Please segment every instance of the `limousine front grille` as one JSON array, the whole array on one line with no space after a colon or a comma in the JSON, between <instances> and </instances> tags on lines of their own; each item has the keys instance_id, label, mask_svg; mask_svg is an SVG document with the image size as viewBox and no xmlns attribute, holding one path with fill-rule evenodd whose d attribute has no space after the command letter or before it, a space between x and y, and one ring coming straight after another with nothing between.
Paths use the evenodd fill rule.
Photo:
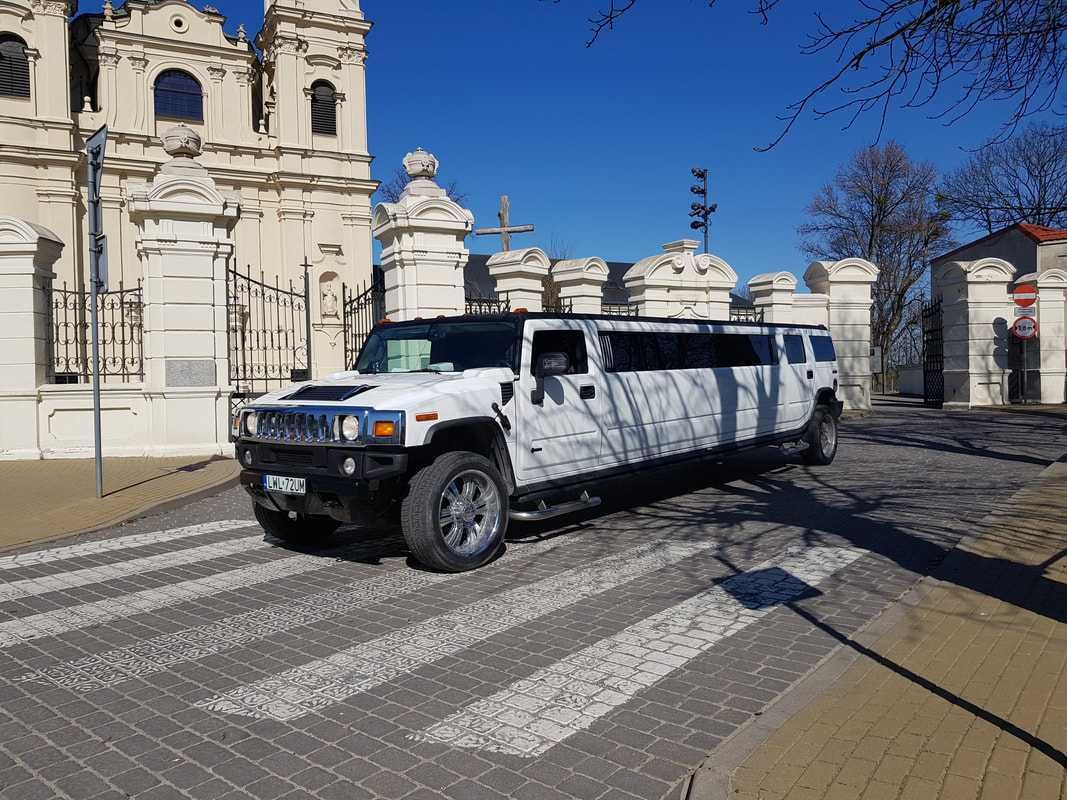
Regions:
<instances>
[{"instance_id":1,"label":"limousine front grille","mask_svg":"<svg viewBox=\"0 0 1067 800\"><path fill-rule=\"evenodd\" d=\"M324 413L284 412L259 412L256 438L281 441L326 442L341 441L337 426L337 415Z\"/></svg>"}]
</instances>

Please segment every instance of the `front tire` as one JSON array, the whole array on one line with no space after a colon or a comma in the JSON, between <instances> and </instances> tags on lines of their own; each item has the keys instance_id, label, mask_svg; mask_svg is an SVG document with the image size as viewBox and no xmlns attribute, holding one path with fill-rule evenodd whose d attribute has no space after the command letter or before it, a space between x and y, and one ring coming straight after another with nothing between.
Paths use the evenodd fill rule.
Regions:
<instances>
[{"instance_id":1,"label":"front tire","mask_svg":"<svg viewBox=\"0 0 1067 800\"><path fill-rule=\"evenodd\" d=\"M833 462L836 455L838 444L838 432L837 421L830 409L825 406L817 406L809 424L806 438L809 445L804 452L804 462L813 465L828 465Z\"/></svg>"},{"instance_id":2,"label":"front tire","mask_svg":"<svg viewBox=\"0 0 1067 800\"><path fill-rule=\"evenodd\" d=\"M413 476L401 508L401 521L404 537L415 559L429 568L447 572L459 572L478 568L492 559L501 547L508 524L508 493L499 471L491 461L473 452L458 451L443 454Z\"/></svg>"},{"instance_id":3,"label":"front tire","mask_svg":"<svg viewBox=\"0 0 1067 800\"><path fill-rule=\"evenodd\" d=\"M296 515L294 519L288 512L270 509L258 502L254 502L254 513L257 520L266 533L284 542L298 544L319 544L334 533L341 524L334 520L322 517L311 517Z\"/></svg>"}]
</instances>

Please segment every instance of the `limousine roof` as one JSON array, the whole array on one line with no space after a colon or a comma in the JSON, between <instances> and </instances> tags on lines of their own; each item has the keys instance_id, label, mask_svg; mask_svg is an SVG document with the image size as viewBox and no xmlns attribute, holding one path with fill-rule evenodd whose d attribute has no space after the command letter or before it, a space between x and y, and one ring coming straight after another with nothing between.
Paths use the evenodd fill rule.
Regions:
<instances>
[{"instance_id":1,"label":"limousine roof","mask_svg":"<svg viewBox=\"0 0 1067 800\"><path fill-rule=\"evenodd\" d=\"M519 321L525 319L548 319L571 320L575 319L612 322L648 322L658 324L718 324L745 327L752 327L776 329L794 329L827 330L826 325L763 322L743 320L724 320L690 319L655 317L634 317L619 315L576 313L508 311L497 313L470 314L424 318L392 323L397 325L428 322L436 320L461 321L481 320Z\"/></svg>"}]
</instances>

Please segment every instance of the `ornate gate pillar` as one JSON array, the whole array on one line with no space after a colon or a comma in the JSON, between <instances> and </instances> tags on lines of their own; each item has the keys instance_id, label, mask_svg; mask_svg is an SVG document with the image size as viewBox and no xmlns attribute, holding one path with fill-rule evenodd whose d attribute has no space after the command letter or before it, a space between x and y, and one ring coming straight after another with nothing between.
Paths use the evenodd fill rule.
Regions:
<instances>
[{"instance_id":1,"label":"ornate gate pillar","mask_svg":"<svg viewBox=\"0 0 1067 800\"><path fill-rule=\"evenodd\" d=\"M488 259L487 264L490 277L494 279L498 296L507 298L510 309L524 308L532 312L542 311L542 297L544 289L544 282L549 272L550 260L541 248L531 247L522 249L497 252Z\"/></svg>"},{"instance_id":2,"label":"ornate gate pillar","mask_svg":"<svg viewBox=\"0 0 1067 800\"><path fill-rule=\"evenodd\" d=\"M968 407L1006 404L1009 400L1008 385L1008 329L1012 306L1008 293L1015 271L1012 265L1000 259L988 258L967 262L951 262L935 266L932 273L934 292L942 301L943 341L944 406Z\"/></svg>"},{"instance_id":3,"label":"ornate gate pillar","mask_svg":"<svg viewBox=\"0 0 1067 800\"><path fill-rule=\"evenodd\" d=\"M680 240L663 245L663 252L637 262L625 273L624 282L632 302L638 303L641 316L699 318L725 321L729 319L730 293L737 283L737 273L722 259L709 254L695 255L697 240Z\"/></svg>"},{"instance_id":4,"label":"ornate gate pillar","mask_svg":"<svg viewBox=\"0 0 1067 800\"><path fill-rule=\"evenodd\" d=\"M871 408L871 315L872 297L871 288L877 279L879 272L876 266L865 260L857 258L847 258L835 262L817 261L810 265L803 278L812 292L828 296L828 326L835 343L839 373L839 398L843 400L846 408L866 410Z\"/></svg>"},{"instance_id":5,"label":"ornate gate pillar","mask_svg":"<svg viewBox=\"0 0 1067 800\"><path fill-rule=\"evenodd\" d=\"M755 307L763 310L765 323L788 323L793 322L794 293L797 285L796 277L790 272L781 271L779 272L758 274L749 280L748 285Z\"/></svg>"},{"instance_id":6,"label":"ornate gate pillar","mask_svg":"<svg viewBox=\"0 0 1067 800\"><path fill-rule=\"evenodd\" d=\"M229 436L229 380L227 334L226 269L233 252L232 231L238 215L237 197L220 193L204 167L192 159L200 154L201 136L182 124L163 133L164 148L173 158L162 166L152 183L131 193L130 214L138 229L137 250L144 269L144 339L145 391L150 400L152 455L226 454L232 452Z\"/></svg>"},{"instance_id":7,"label":"ornate gate pillar","mask_svg":"<svg viewBox=\"0 0 1067 800\"><path fill-rule=\"evenodd\" d=\"M570 304L570 311L577 313L601 314L603 309L603 286L609 276L608 266L604 260L598 256L558 261L552 270L552 276L559 289L561 300Z\"/></svg>"},{"instance_id":8,"label":"ornate gate pillar","mask_svg":"<svg viewBox=\"0 0 1067 800\"><path fill-rule=\"evenodd\" d=\"M1065 327L1065 304L1067 300L1067 271L1056 267L1040 273L1037 280L1039 290L1038 309L1040 359L1041 403L1063 404L1067 398L1067 331Z\"/></svg>"},{"instance_id":9,"label":"ornate gate pillar","mask_svg":"<svg viewBox=\"0 0 1067 800\"><path fill-rule=\"evenodd\" d=\"M34 223L12 217L0 217L0 460L41 458L38 422L38 387L47 381L51 365L50 355L52 338L50 304L51 284L55 277L52 268L62 252L63 244L54 233Z\"/></svg>"},{"instance_id":10,"label":"ornate gate pillar","mask_svg":"<svg viewBox=\"0 0 1067 800\"><path fill-rule=\"evenodd\" d=\"M385 313L394 320L462 314L465 309L464 269L469 253L464 246L464 239L472 231L474 219L472 213L448 198L446 191L433 181L439 163L431 153L418 149L404 158L404 166L411 180L396 203L380 203L373 211L373 235L382 243L381 264L385 288Z\"/></svg>"}]
</instances>

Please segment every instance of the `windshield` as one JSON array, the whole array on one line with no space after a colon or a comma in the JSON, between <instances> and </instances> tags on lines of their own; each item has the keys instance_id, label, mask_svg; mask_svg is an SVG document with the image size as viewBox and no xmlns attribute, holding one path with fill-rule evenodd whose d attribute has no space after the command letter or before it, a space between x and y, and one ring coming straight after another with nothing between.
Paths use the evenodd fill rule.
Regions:
<instances>
[{"instance_id":1,"label":"windshield","mask_svg":"<svg viewBox=\"0 0 1067 800\"><path fill-rule=\"evenodd\" d=\"M388 325L377 328L371 333L364 345L353 368L363 374L414 372L459 372L471 368L504 367L517 371L518 326L513 322L505 321L479 322L436 321L424 323Z\"/></svg>"}]
</instances>

